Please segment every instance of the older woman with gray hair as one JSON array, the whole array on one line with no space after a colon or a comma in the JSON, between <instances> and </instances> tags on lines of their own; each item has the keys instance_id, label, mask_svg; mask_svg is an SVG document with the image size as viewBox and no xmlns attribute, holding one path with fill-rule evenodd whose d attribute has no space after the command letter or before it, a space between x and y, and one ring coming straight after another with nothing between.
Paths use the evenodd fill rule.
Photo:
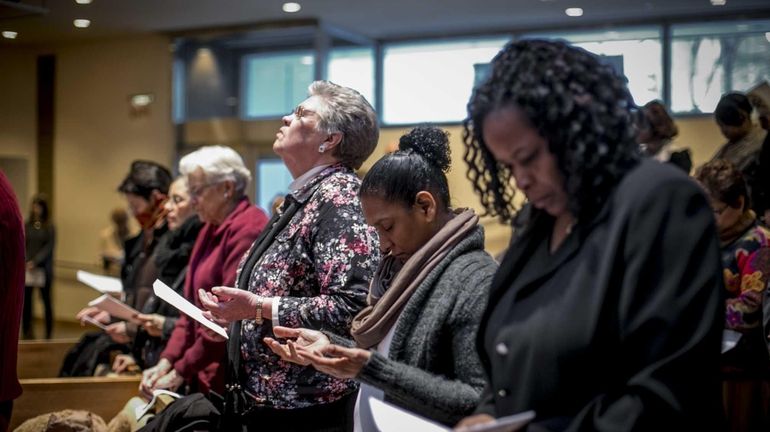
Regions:
<instances>
[{"instance_id":1,"label":"older woman with gray hair","mask_svg":"<svg viewBox=\"0 0 770 432\"><path fill-rule=\"evenodd\" d=\"M306 367L283 361L263 343L263 338L272 336L272 326L323 329L344 335L349 333L352 318L365 306L369 283L379 263L379 245L375 232L366 225L359 199L360 181L354 172L375 149L379 133L376 115L369 103L356 91L325 81L316 81L309 88L309 97L284 118L273 147L294 178L288 195L263 236L255 242L241 266L236 288L214 287L210 293L200 290L201 301L214 319L235 323L230 327L229 355L231 379L227 387L229 401L237 401L242 415L234 417L232 405L227 405L225 419L235 419L249 430L272 428L295 431L342 431L352 429L352 412L357 386L355 381L335 378Z\"/></svg>"},{"instance_id":2,"label":"older woman with gray hair","mask_svg":"<svg viewBox=\"0 0 770 432\"><path fill-rule=\"evenodd\" d=\"M197 292L199 288L209 289L214 286L234 284L239 261L267 223L267 217L259 208L251 204L244 193L250 178L250 173L237 153L229 147L211 146L201 148L183 157L179 164L181 174L187 177L190 199L201 220L204 224L193 247L184 289L185 297L200 305ZM224 389L225 343L209 337L197 322L183 315L177 322L159 362L156 366L145 371L141 385L142 392L150 396L154 389L168 389L175 390L187 382L191 390L205 392L213 390L221 393Z\"/></svg>"}]
</instances>

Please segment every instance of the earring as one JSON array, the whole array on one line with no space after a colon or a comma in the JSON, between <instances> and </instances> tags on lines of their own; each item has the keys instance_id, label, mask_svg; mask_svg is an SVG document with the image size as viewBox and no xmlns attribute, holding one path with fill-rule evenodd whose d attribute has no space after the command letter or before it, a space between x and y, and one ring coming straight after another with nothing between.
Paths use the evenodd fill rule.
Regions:
<instances>
[{"instance_id":1,"label":"earring","mask_svg":"<svg viewBox=\"0 0 770 432\"><path fill-rule=\"evenodd\" d=\"M324 153L326 148L325 145L326 144L321 144L318 149L319 154L320 153Z\"/></svg>"},{"instance_id":2,"label":"earring","mask_svg":"<svg viewBox=\"0 0 770 432\"><path fill-rule=\"evenodd\" d=\"M224 198L227 199L229 198L229 193L225 192L224 194Z\"/></svg>"}]
</instances>

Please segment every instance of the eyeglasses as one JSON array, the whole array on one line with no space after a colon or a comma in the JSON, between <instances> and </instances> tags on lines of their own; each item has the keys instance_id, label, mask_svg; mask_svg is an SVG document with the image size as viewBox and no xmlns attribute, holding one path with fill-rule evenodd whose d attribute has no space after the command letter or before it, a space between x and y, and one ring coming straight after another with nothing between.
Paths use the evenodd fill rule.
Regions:
<instances>
[{"instance_id":1,"label":"eyeglasses","mask_svg":"<svg viewBox=\"0 0 770 432\"><path fill-rule=\"evenodd\" d=\"M316 112L305 108L301 105L298 105L291 113L295 118L300 119L308 115L309 114L316 114Z\"/></svg>"},{"instance_id":2,"label":"eyeglasses","mask_svg":"<svg viewBox=\"0 0 770 432\"><path fill-rule=\"evenodd\" d=\"M197 197L203 196L202 195L206 189L214 185L216 183L208 183L210 184L205 184L200 186L194 187L189 187L189 189L190 197L194 197L199 198Z\"/></svg>"},{"instance_id":3,"label":"eyeglasses","mask_svg":"<svg viewBox=\"0 0 770 432\"><path fill-rule=\"evenodd\" d=\"M729 205L726 204L718 208L715 206L713 207L713 211L715 215L719 216L725 211L726 211L729 206Z\"/></svg>"}]
</instances>

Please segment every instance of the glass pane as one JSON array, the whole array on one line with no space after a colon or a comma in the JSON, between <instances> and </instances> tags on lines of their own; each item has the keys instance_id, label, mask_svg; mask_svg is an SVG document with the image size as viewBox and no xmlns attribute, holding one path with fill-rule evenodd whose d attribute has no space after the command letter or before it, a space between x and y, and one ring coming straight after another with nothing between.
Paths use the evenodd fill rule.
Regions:
<instances>
[{"instance_id":1,"label":"glass pane","mask_svg":"<svg viewBox=\"0 0 770 432\"><path fill-rule=\"evenodd\" d=\"M265 54L245 56L243 62L244 95L242 99L245 101L243 116L247 118L272 117L282 116L290 111L307 96L307 88L313 80L314 70L314 60L311 51L274 54Z\"/></svg>"},{"instance_id":2,"label":"glass pane","mask_svg":"<svg viewBox=\"0 0 770 432\"><path fill-rule=\"evenodd\" d=\"M177 124L184 122L185 112L184 108L185 98L185 69L185 62L181 59L174 59L172 66L172 121Z\"/></svg>"},{"instance_id":3,"label":"glass pane","mask_svg":"<svg viewBox=\"0 0 770 432\"><path fill-rule=\"evenodd\" d=\"M762 80L770 79L770 20L766 20L683 25L672 26L672 69L671 73L672 85L672 111L682 113L712 113L722 94L732 91L745 91Z\"/></svg>"},{"instance_id":4,"label":"glass pane","mask_svg":"<svg viewBox=\"0 0 770 432\"><path fill-rule=\"evenodd\" d=\"M628 88L636 103L641 105L653 100L662 98L662 46L660 29L656 27L643 27L639 28L618 29L610 31L597 31L562 33L526 34L524 38L562 39L574 45L601 56L628 80Z\"/></svg>"},{"instance_id":5,"label":"glass pane","mask_svg":"<svg viewBox=\"0 0 770 432\"><path fill-rule=\"evenodd\" d=\"M293 178L281 159L263 159L256 162L256 204L264 210L267 214L271 214L272 203L276 197L288 194L288 185L292 182Z\"/></svg>"},{"instance_id":6,"label":"glass pane","mask_svg":"<svg viewBox=\"0 0 770 432\"><path fill-rule=\"evenodd\" d=\"M466 118L466 106L477 78L477 70L483 70L483 65L489 63L509 39L495 38L447 42L396 44L385 47L384 53L383 112L382 116L385 123L394 124L429 122L456 122Z\"/></svg>"},{"instance_id":7,"label":"glass pane","mask_svg":"<svg viewBox=\"0 0 770 432\"><path fill-rule=\"evenodd\" d=\"M346 86L354 89L361 93L372 106L375 106L374 95L374 50L370 48L334 48L330 53L328 61L327 72L328 80L340 85Z\"/></svg>"}]
</instances>

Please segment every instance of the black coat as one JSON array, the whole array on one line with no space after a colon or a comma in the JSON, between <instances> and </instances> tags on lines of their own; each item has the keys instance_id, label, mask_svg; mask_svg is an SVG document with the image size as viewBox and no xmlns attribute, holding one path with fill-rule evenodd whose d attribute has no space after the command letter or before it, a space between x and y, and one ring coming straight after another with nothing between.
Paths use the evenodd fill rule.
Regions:
<instances>
[{"instance_id":1,"label":"black coat","mask_svg":"<svg viewBox=\"0 0 770 432\"><path fill-rule=\"evenodd\" d=\"M593 222L578 224L553 256L547 251L553 219L544 213L532 212L532 220L517 234L493 282L489 305L484 315L477 342L488 380L478 411L498 417L530 409L537 411L537 425L554 430L715 430L721 419L721 391L719 377L720 346L723 315L721 263L714 219L706 199L695 183L673 167L647 159L624 177Z\"/></svg>"}]
</instances>

